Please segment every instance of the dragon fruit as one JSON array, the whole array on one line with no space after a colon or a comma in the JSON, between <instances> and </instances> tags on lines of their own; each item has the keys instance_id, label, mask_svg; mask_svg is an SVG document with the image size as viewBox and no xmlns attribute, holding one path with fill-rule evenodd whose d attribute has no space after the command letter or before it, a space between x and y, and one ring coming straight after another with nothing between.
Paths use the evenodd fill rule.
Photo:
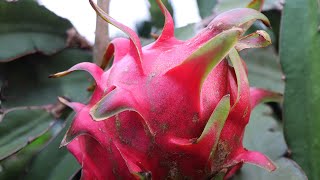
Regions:
<instances>
[{"instance_id":1,"label":"dragon fruit","mask_svg":"<svg viewBox=\"0 0 320 180\"><path fill-rule=\"evenodd\" d=\"M80 63L65 71L53 75L50 77L60 77L77 70L83 70L89 72L95 80L95 88L91 98L87 105L60 98L60 101L72 108L77 113L61 144L67 147L81 165L83 179L207 179L230 178L245 162L257 165L271 171L275 170L276 166L263 154L245 149L242 143L245 127L248 123L251 111L259 102L276 98L280 95L262 89L249 87L245 62L240 58L238 51L247 48L263 47L270 44L270 38L263 30L244 36L244 32L257 20L261 20L264 24L269 25L268 19L258 11L247 8L236 9L220 14L201 32L194 38L184 41L179 40L174 37L174 24L171 16L160 0L156 0L165 17L165 23L162 33L155 42L143 47L134 31L113 19L90 0L91 5L104 20L117 27L127 34L129 38L115 38L106 49L103 67L113 58L112 66L107 70L89 62Z\"/></svg>"}]
</instances>

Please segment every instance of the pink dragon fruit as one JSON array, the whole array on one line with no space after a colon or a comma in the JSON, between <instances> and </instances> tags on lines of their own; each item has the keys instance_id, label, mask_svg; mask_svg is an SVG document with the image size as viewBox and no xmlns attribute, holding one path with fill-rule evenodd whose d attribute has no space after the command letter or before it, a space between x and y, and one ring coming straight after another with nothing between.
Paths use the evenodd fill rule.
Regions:
<instances>
[{"instance_id":1,"label":"pink dragon fruit","mask_svg":"<svg viewBox=\"0 0 320 180\"><path fill-rule=\"evenodd\" d=\"M271 171L275 170L275 165L263 154L245 149L242 143L245 127L248 123L251 111L259 102L268 99L277 98L278 95L265 90L249 87L245 64L238 54L241 49L264 46L270 43L268 35L262 30L244 37L243 34L252 24L256 20L262 20L265 24L270 25L268 19L258 11L246 8L231 10L218 16L201 32L195 37L186 41L177 40L174 36L174 24L171 16L160 0L156 0L165 17L165 24L162 33L155 42L143 47L134 31L111 18L90 0L91 5L102 18L120 29L128 35L130 39L122 38L114 39L107 48L104 58L105 65L114 56L113 65L106 71L94 64L86 62L78 64L66 71L51 75L58 78L77 70L84 70L90 73L95 80L96 84L92 97L87 105L61 99L59 100L74 109L76 115L62 142L62 146L66 146L82 166L82 179L196 179L227 178L231 176L245 163L249 163L257 165Z\"/></svg>"}]
</instances>

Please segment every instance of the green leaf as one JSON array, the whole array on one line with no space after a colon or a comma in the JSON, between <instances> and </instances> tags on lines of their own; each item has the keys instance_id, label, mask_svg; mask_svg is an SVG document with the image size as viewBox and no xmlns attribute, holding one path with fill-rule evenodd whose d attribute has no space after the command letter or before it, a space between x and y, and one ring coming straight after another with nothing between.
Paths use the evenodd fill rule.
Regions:
<instances>
[{"instance_id":1,"label":"green leaf","mask_svg":"<svg viewBox=\"0 0 320 180\"><path fill-rule=\"evenodd\" d=\"M0 118L0 160L1 160L14 153L18 151L34 140L38 137L45 133L53 123L54 119L49 113L44 110L17 109L7 113L3 115L2 122Z\"/></svg>"},{"instance_id":2,"label":"green leaf","mask_svg":"<svg viewBox=\"0 0 320 180\"><path fill-rule=\"evenodd\" d=\"M24 178L24 179L28 180L41 179L52 180L63 179L69 179L76 171L80 169L80 166L74 157L68 151L65 147L59 148L61 141L65 134L68 127L69 127L75 113L72 113L67 119L67 124L64 129L50 142L50 144L37 155L29 166L29 170Z\"/></svg>"},{"instance_id":3,"label":"green leaf","mask_svg":"<svg viewBox=\"0 0 320 180\"><path fill-rule=\"evenodd\" d=\"M264 180L305 180L307 179L304 173L301 169L296 163L289 159L282 157L287 150L287 146L284 137L282 128L282 124L278 121L272 116L272 110L266 105L261 104L255 108L251 115L250 120L245 132L244 139L244 146L250 150L254 150L259 151L265 154L272 159L275 163L277 167L276 171L271 173L259 167L247 164L244 165L240 172L236 174L233 180L247 180L251 179Z\"/></svg>"},{"instance_id":4,"label":"green leaf","mask_svg":"<svg viewBox=\"0 0 320 180\"><path fill-rule=\"evenodd\" d=\"M44 54L52 54L66 47L66 42L67 36L66 31L72 27L72 24L67 20L59 17L44 7L39 5L36 1L26 0L16 2L0 1L0 62L7 62L18 58L25 55L40 52Z\"/></svg>"},{"instance_id":5,"label":"green leaf","mask_svg":"<svg viewBox=\"0 0 320 180\"><path fill-rule=\"evenodd\" d=\"M21 179L27 168L33 156L37 153L45 146L47 142L52 136L52 132L48 132L43 135L23 149L17 153L5 159L0 161L0 179Z\"/></svg>"},{"instance_id":6,"label":"green leaf","mask_svg":"<svg viewBox=\"0 0 320 180\"><path fill-rule=\"evenodd\" d=\"M274 161L277 166L277 170L271 173L260 168L252 165L244 165L240 171L232 180L306 180L308 179L305 175L304 173L298 165L293 161L287 158L281 157L283 158L277 159L279 160Z\"/></svg>"},{"instance_id":7,"label":"green leaf","mask_svg":"<svg viewBox=\"0 0 320 180\"><path fill-rule=\"evenodd\" d=\"M215 6L218 2L217 0L197 0L198 7L199 9L199 13L202 19L204 19L204 18L209 16L213 14L213 10Z\"/></svg>"},{"instance_id":8,"label":"green leaf","mask_svg":"<svg viewBox=\"0 0 320 180\"><path fill-rule=\"evenodd\" d=\"M263 11L276 10L282 10L283 8L283 2L285 1L281 0L265 0L263 7L262 11L263 9Z\"/></svg>"},{"instance_id":9,"label":"green leaf","mask_svg":"<svg viewBox=\"0 0 320 180\"><path fill-rule=\"evenodd\" d=\"M197 34L197 24L193 23L191 24L189 24L185 26L178 28L175 29L175 37L178 39L183 40L187 40L193 37Z\"/></svg>"},{"instance_id":10,"label":"green leaf","mask_svg":"<svg viewBox=\"0 0 320 180\"><path fill-rule=\"evenodd\" d=\"M244 146L250 150L254 150L259 151L267 155L270 159L275 160L279 158L286 153L287 149L288 149L285 141L283 133L282 124L273 117L273 113L270 107L266 105L262 104L256 107L251 114L249 123L246 129L244 137Z\"/></svg>"},{"instance_id":11,"label":"green leaf","mask_svg":"<svg viewBox=\"0 0 320 180\"><path fill-rule=\"evenodd\" d=\"M87 87L90 86L90 75L84 72L76 72L62 78L50 79L47 77L51 74L65 70L80 62L87 61L91 61L92 57L90 52L77 49L66 49L52 56L48 56L37 54L27 56L16 61L13 61L8 63L0 64L0 69L3 68L2 78L6 85L2 88L3 100L2 104L3 108L10 108L20 106L31 106L56 103L57 96L64 96L74 101L78 101L82 102L87 99L88 95Z\"/></svg>"},{"instance_id":12,"label":"green leaf","mask_svg":"<svg viewBox=\"0 0 320 180\"><path fill-rule=\"evenodd\" d=\"M242 1L236 0L219 0L215 7L214 12L214 13L218 14L222 12L236 8L244 7L248 7L246 6L253 0L240 0ZM265 0L262 10L262 11L275 10L281 10L282 8L281 0Z\"/></svg>"},{"instance_id":13,"label":"green leaf","mask_svg":"<svg viewBox=\"0 0 320 180\"><path fill-rule=\"evenodd\" d=\"M286 86L284 100L284 110L285 132L286 138L289 146L292 151L292 157L302 168L311 180L320 179L320 135L319 131L320 127L320 85L319 81L320 77L320 63L319 59L320 55L320 38L319 25L320 21L319 6L319 1L311 0L291 0L285 2L281 27L280 38L280 58L286 79Z\"/></svg>"},{"instance_id":14,"label":"green leaf","mask_svg":"<svg viewBox=\"0 0 320 180\"><path fill-rule=\"evenodd\" d=\"M248 69L250 86L259 87L274 91L276 92L283 93L284 89L284 82L282 79L282 74L279 62L279 58L272 46L268 47L259 49L248 49L241 52L241 56L247 64Z\"/></svg>"}]
</instances>

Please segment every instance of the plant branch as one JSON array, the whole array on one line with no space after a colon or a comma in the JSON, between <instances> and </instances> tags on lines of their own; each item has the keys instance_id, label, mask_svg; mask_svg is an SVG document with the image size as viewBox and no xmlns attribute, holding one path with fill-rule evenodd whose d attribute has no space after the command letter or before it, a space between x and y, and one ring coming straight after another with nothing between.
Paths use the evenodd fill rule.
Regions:
<instances>
[{"instance_id":1,"label":"plant branch","mask_svg":"<svg viewBox=\"0 0 320 180\"><path fill-rule=\"evenodd\" d=\"M97 65L101 65L102 63L104 53L107 46L110 40L109 38L108 27L108 23L103 20L99 17L97 15L96 25L95 38L94 51L93 49L94 57L94 61ZM107 13L109 12L109 8L110 0L98 0L97 2L98 6L102 9Z\"/></svg>"}]
</instances>

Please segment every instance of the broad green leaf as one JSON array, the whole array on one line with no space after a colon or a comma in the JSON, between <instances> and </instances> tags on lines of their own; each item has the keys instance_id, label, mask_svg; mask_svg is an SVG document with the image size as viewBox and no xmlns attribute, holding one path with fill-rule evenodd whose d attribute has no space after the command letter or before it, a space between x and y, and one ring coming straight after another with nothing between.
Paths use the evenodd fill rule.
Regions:
<instances>
[{"instance_id":1,"label":"broad green leaf","mask_svg":"<svg viewBox=\"0 0 320 180\"><path fill-rule=\"evenodd\" d=\"M251 49L245 50L241 52L241 56L244 60L246 62L249 74L249 78L250 86L258 87L263 88L277 92L283 93L284 89L284 82L282 79L282 74L279 62L279 58L272 46L271 47L256 49Z\"/></svg>"},{"instance_id":2,"label":"broad green leaf","mask_svg":"<svg viewBox=\"0 0 320 180\"><path fill-rule=\"evenodd\" d=\"M7 62L32 53L39 52L45 54L52 54L66 47L66 42L67 36L66 31L73 26L68 20L59 17L44 7L39 5L36 1L26 0L14 2L2 1L0 3L0 62Z\"/></svg>"},{"instance_id":3,"label":"broad green leaf","mask_svg":"<svg viewBox=\"0 0 320 180\"><path fill-rule=\"evenodd\" d=\"M204 18L209 16L213 14L213 10L216 5L218 2L218 0L197 0L198 7L199 9L199 13L202 19L204 19Z\"/></svg>"},{"instance_id":4,"label":"broad green leaf","mask_svg":"<svg viewBox=\"0 0 320 180\"><path fill-rule=\"evenodd\" d=\"M250 150L254 150L259 151L265 154L274 161L279 158L286 153L287 149L288 149L286 143L284 139L282 124L273 117L273 113L270 107L266 105L262 104L256 107L251 114L250 118L250 122L246 128L244 139L244 146Z\"/></svg>"},{"instance_id":5,"label":"broad green leaf","mask_svg":"<svg viewBox=\"0 0 320 180\"><path fill-rule=\"evenodd\" d=\"M37 139L17 153L12 155L9 157L5 159L0 161L0 179L6 180L7 179L21 179L23 175L28 167L28 165L32 159L32 157L42 149L50 139L52 136L52 132L48 132L43 135Z\"/></svg>"},{"instance_id":6,"label":"broad green leaf","mask_svg":"<svg viewBox=\"0 0 320 180\"><path fill-rule=\"evenodd\" d=\"M242 1L234 0L220 0L222 1L218 1L217 5L215 7L214 12L215 14L219 14L225 11L226 11L236 8L240 8L247 7L247 5L252 1L250 0L240 0Z\"/></svg>"},{"instance_id":7,"label":"broad green leaf","mask_svg":"<svg viewBox=\"0 0 320 180\"><path fill-rule=\"evenodd\" d=\"M272 115L272 110L266 105L261 104L255 108L250 117L250 121L246 129L244 139L244 146L250 150L254 150L259 151L265 154L273 160L277 167L275 171L271 173L259 167L253 165L245 164L242 168L239 173L236 174L233 180L295 180L305 180L307 179L304 173L298 165L293 161L289 159L282 157L287 150L287 146L284 137L281 123L275 119Z\"/></svg>"},{"instance_id":8,"label":"broad green leaf","mask_svg":"<svg viewBox=\"0 0 320 180\"><path fill-rule=\"evenodd\" d=\"M51 74L66 70L77 63L85 61L91 61L92 57L90 52L77 49L66 49L52 56L48 56L37 54L27 56L16 61L0 64L0 68L4 68L4 72L2 74L2 78L6 85L2 89L3 99L2 104L3 108L8 108L20 106L31 106L49 104L55 103L57 99L57 96L64 96L74 101L78 101L82 102L87 99L88 95L87 87L90 86L90 75L84 72L76 72L62 78L50 79L47 77Z\"/></svg>"},{"instance_id":9,"label":"broad green leaf","mask_svg":"<svg viewBox=\"0 0 320 180\"><path fill-rule=\"evenodd\" d=\"M214 13L218 14L225 11L236 8L243 7L247 7L247 5L253 0L240 0L242 1L236 0L219 0L217 3L216 7L215 5ZM281 10L282 8L281 0L265 0L262 10L262 11L275 10L273 9Z\"/></svg>"},{"instance_id":10,"label":"broad green leaf","mask_svg":"<svg viewBox=\"0 0 320 180\"><path fill-rule=\"evenodd\" d=\"M29 180L39 179L54 180L58 180L69 179L76 171L80 169L80 166L74 157L68 151L65 147L59 148L61 142L66 132L67 128L69 128L71 122L74 115L73 112L67 119L67 124L63 130L51 141L49 145L38 154L33 160L29 167L29 170L24 178L24 179Z\"/></svg>"},{"instance_id":11,"label":"broad green leaf","mask_svg":"<svg viewBox=\"0 0 320 180\"><path fill-rule=\"evenodd\" d=\"M0 160L1 160L14 153L18 151L33 141L38 137L45 133L54 122L54 118L50 114L44 110L17 109L4 114L1 122L0 118Z\"/></svg>"},{"instance_id":12,"label":"broad green leaf","mask_svg":"<svg viewBox=\"0 0 320 180\"><path fill-rule=\"evenodd\" d=\"M255 166L251 165L244 165L240 171L232 180L306 180L308 179L304 173L298 165L293 161L287 158L283 157L279 159L274 161L274 162L277 166L277 170L271 173L265 170Z\"/></svg>"},{"instance_id":13,"label":"broad green leaf","mask_svg":"<svg viewBox=\"0 0 320 180\"><path fill-rule=\"evenodd\" d=\"M320 127L320 85L319 81L320 77L320 33L319 29L320 21L319 1L313 0L290 0L285 3L282 20L280 36L280 58L286 79L286 84L284 100L284 110L285 132L286 138L289 146L292 151L292 157L302 168L306 173L309 179L313 180L320 179L320 135L319 131Z\"/></svg>"},{"instance_id":14,"label":"broad green leaf","mask_svg":"<svg viewBox=\"0 0 320 180\"><path fill-rule=\"evenodd\" d=\"M191 24L189 24L185 26L178 28L175 29L175 37L178 39L183 40L187 40L193 37L197 34L197 30L198 31L196 26L198 25L194 23Z\"/></svg>"}]
</instances>

